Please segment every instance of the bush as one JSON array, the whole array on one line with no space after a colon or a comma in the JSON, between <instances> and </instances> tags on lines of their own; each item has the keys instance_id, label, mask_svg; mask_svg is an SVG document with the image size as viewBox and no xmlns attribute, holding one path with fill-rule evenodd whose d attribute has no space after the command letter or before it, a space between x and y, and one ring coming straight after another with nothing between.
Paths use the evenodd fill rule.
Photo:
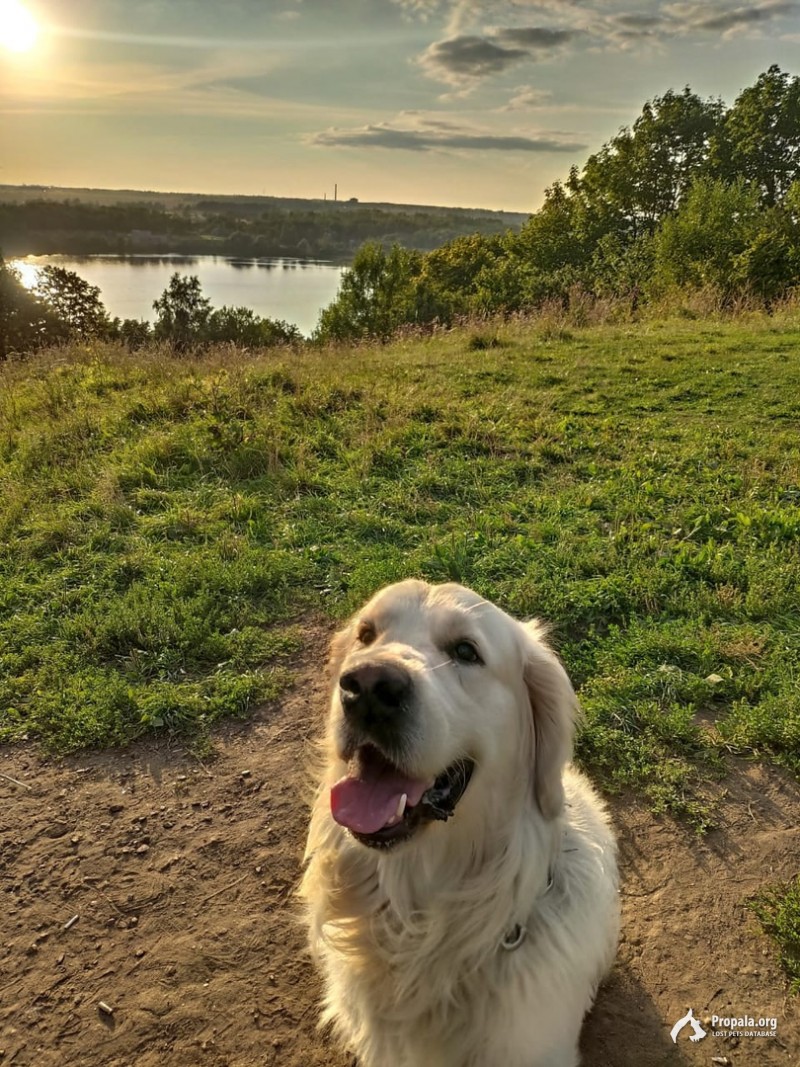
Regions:
<instances>
[{"instance_id":1,"label":"bush","mask_svg":"<svg viewBox=\"0 0 800 1067\"><path fill-rule=\"evenodd\" d=\"M322 343L372 338L387 339L400 326L417 321L417 306L414 296L414 281L419 272L421 257L419 253L395 245L387 252L380 244L368 243L359 248L351 268L344 273L340 289L334 302L323 311L312 339Z\"/></svg>"},{"instance_id":2,"label":"bush","mask_svg":"<svg viewBox=\"0 0 800 1067\"><path fill-rule=\"evenodd\" d=\"M701 288L708 285L729 293L736 287L737 277L736 264L755 235L759 216L758 193L740 179L730 184L717 180L702 179L694 184L677 213L663 221L654 238L654 264L652 286L657 293L675 287Z\"/></svg>"},{"instance_id":3,"label":"bush","mask_svg":"<svg viewBox=\"0 0 800 1067\"><path fill-rule=\"evenodd\" d=\"M152 340L153 334L151 324L145 320L127 319L122 320L116 319L112 322L111 335L121 341L129 350L136 350L146 346Z\"/></svg>"},{"instance_id":4,"label":"bush","mask_svg":"<svg viewBox=\"0 0 800 1067\"><path fill-rule=\"evenodd\" d=\"M168 341L178 350L215 343L231 343L243 348L254 348L302 342L302 336L297 327L284 321L260 317L249 308L224 306L215 310L203 294L198 276L182 276L175 272L161 297L153 303L158 315L153 333L155 339Z\"/></svg>"},{"instance_id":5,"label":"bush","mask_svg":"<svg viewBox=\"0 0 800 1067\"><path fill-rule=\"evenodd\" d=\"M296 326L281 320L262 318L246 307L223 307L213 311L209 317L204 333L203 339L208 342L223 342L232 343L244 348L267 347L276 345L297 343L302 341L302 335Z\"/></svg>"}]
</instances>

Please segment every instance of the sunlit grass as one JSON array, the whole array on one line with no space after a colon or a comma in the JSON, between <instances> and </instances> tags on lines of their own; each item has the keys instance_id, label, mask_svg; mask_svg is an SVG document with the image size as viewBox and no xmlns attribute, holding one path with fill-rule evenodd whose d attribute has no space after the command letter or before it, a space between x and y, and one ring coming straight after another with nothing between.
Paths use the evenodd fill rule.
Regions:
<instances>
[{"instance_id":1,"label":"sunlit grass","mask_svg":"<svg viewBox=\"0 0 800 1067\"><path fill-rule=\"evenodd\" d=\"M800 876L791 882L770 887L762 891L749 903L749 907L757 917L765 931L773 937L779 946L781 964L789 977L791 993L800 994Z\"/></svg>"},{"instance_id":2,"label":"sunlit grass","mask_svg":"<svg viewBox=\"0 0 800 1067\"><path fill-rule=\"evenodd\" d=\"M201 737L219 717L241 713L285 686L303 638L301 620L312 613L341 618L384 583L410 575L465 582L518 615L548 618L585 710L578 755L609 788L639 790L656 810L674 810L703 825L702 776L716 772L726 749L767 758L800 772L800 608L799 326L754 319L751 323L663 323L560 331L546 325L502 325L377 347L251 356L220 351L198 361L96 347L68 350L0 370L0 577L0 738L40 738L54 750L120 742L157 727Z\"/></svg>"}]
</instances>

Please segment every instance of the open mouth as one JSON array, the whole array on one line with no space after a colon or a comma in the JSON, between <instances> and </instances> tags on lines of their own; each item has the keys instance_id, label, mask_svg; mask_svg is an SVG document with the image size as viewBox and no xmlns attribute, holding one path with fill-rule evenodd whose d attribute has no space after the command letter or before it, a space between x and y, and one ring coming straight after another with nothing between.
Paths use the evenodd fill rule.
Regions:
<instances>
[{"instance_id":1,"label":"open mouth","mask_svg":"<svg viewBox=\"0 0 800 1067\"><path fill-rule=\"evenodd\" d=\"M370 847L387 848L409 838L424 824L433 821L445 821L452 816L470 781L474 768L474 762L467 758L458 759L432 781L412 778L399 769L371 743L358 748L348 767L348 774L333 786L331 793L331 811L335 821L350 831L357 840Z\"/></svg>"}]
</instances>

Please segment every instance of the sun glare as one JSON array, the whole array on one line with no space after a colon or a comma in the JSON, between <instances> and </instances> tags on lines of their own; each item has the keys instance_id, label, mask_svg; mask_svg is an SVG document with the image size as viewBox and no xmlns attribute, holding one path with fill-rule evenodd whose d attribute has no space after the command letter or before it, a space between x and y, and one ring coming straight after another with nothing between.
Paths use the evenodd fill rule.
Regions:
<instances>
[{"instance_id":1,"label":"sun glare","mask_svg":"<svg viewBox=\"0 0 800 1067\"><path fill-rule=\"evenodd\" d=\"M24 288L29 289L35 288L39 279L39 268L31 263L20 260L13 260L10 265L19 275L20 281Z\"/></svg>"},{"instance_id":2,"label":"sun glare","mask_svg":"<svg viewBox=\"0 0 800 1067\"><path fill-rule=\"evenodd\" d=\"M17 0L0 0L0 45L11 52L23 53L32 49L36 43L39 31L35 18L27 8Z\"/></svg>"}]
</instances>

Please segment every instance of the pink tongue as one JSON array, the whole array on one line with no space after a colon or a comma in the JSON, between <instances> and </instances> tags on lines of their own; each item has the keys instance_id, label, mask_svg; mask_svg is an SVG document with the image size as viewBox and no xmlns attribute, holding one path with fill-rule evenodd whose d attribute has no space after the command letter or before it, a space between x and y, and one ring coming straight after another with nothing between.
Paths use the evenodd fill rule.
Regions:
<instances>
[{"instance_id":1,"label":"pink tongue","mask_svg":"<svg viewBox=\"0 0 800 1067\"><path fill-rule=\"evenodd\" d=\"M371 834L383 828L396 814L401 797L405 792L409 808L416 805L431 782L406 778L398 772L386 768L377 776L361 777L349 776L340 780L331 788L331 812L336 822L345 827L358 833Z\"/></svg>"}]
</instances>

